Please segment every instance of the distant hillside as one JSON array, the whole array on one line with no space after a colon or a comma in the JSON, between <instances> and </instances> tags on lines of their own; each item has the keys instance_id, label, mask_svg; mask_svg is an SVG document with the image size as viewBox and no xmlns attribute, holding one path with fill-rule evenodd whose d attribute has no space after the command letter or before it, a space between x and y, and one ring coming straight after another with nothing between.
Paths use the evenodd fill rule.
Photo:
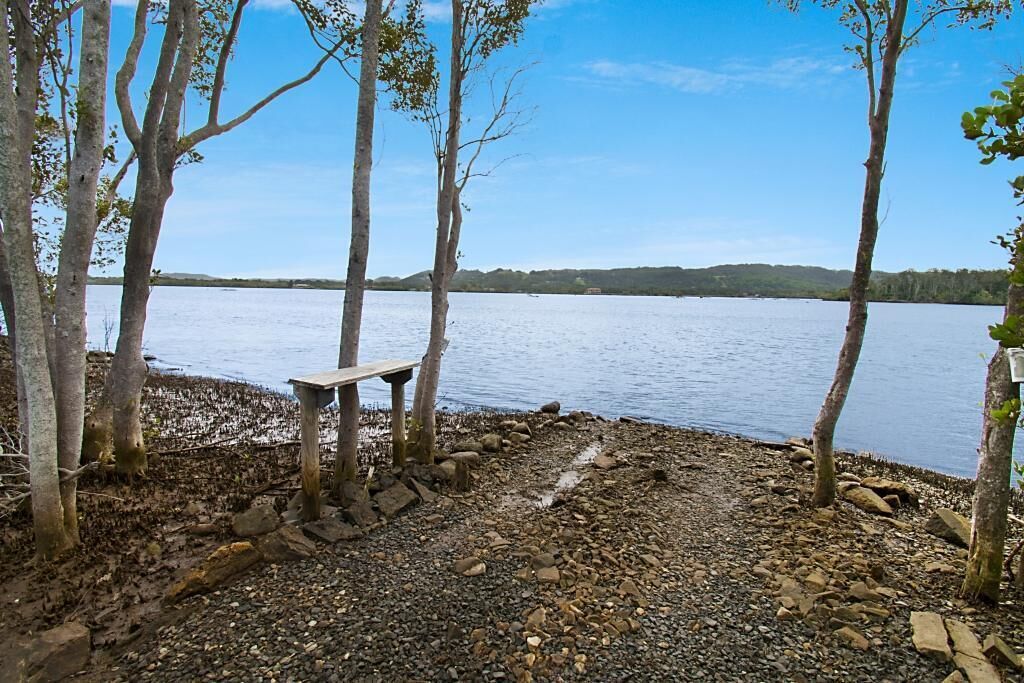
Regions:
<instances>
[{"instance_id":1,"label":"distant hillside","mask_svg":"<svg viewBox=\"0 0 1024 683\"><path fill-rule=\"evenodd\" d=\"M649 267L608 269L520 271L501 269L488 272L473 270L457 271L452 284L453 291L551 293L582 293L594 287L607 294L667 295L771 296L776 297L819 296L848 287L852 275L851 271L802 266L776 266L764 264L740 264L691 269L676 267ZM429 271L404 278L375 279L374 287L378 289L430 289Z\"/></svg>"},{"instance_id":2,"label":"distant hillside","mask_svg":"<svg viewBox=\"0 0 1024 683\"><path fill-rule=\"evenodd\" d=\"M475 270L457 271L451 290L465 292L492 292L574 294L599 291L604 294L691 296L744 296L844 299L852 276L851 271L807 266L781 266L762 264L735 264L704 268L654 267L608 269L517 271L502 268L487 272ZM1007 283L1005 270L931 270L921 272L910 270L897 273L874 272L869 297L876 301L976 304L1004 304ZM344 289L344 281L324 279L236 279L184 273L167 273L154 278L154 285L235 288ZM383 276L367 282L371 289L403 291L430 290L429 270L403 278ZM121 284L121 278L103 277L89 279L92 284Z\"/></svg>"}]
</instances>

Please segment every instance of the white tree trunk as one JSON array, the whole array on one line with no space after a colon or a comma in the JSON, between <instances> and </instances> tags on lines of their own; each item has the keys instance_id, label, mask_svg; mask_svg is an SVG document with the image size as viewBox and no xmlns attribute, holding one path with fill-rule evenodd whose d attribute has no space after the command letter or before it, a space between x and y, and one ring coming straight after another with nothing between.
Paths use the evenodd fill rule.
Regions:
<instances>
[{"instance_id":1,"label":"white tree trunk","mask_svg":"<svg viewBox=\"0 0 1024 683\"><path fill-rule=\"evenodd\" d=\"M362 36L362 53L357 110L353 172L351 221L351 236L341 328L339 367L357 366L370 230L370 187L372 164L374 123L382 0L367 0ZM340 417L335 468L334 487L339 490L342 481L354 479L357 471L358 441L360 402L356 383L339 388Z\"/></svg>"},{"instance_id":2,"label":"white tree trunk","mask_svg":"<svg viewBox=\"0 0 1024 683\"><path fill-rule=\"evenodd\" d=\"M0 16L5 26L13 25L17 85L9 57L12 48L6 28L0 36L0 52L6 57L0 61L0 215L18 326L16 358L22 377L28 413L29 458L32 511L37 553L44 558L53 558L71 544L65 530L61 504L57 452L57 419L46 342L46 328L35 261L31 201L31 152L38 93L38 66L30 17L18 8L11 12L7 0L0 0Z\"/></svg>"},{"instance_id":3,"label":"white tree trunk","mask_svg":"<svg viewBox=\"0 0 1024 683\"><path fill-rule=\"evenodd\" d=\"M110 0L87 0L83 8L82 37L77 95L74 154L69 169L67 217L59 255L55 307L56 395L57 403L59 464L61 468L74 472L80 465L85 405L86 358L86 289L90 260L97 227L97 188L103 157L111 4ZM78 535L76 498L77 480L72 480L62 485L62 502L66 528L70 537L77 543Z\"/></svg>"}]
</instances>

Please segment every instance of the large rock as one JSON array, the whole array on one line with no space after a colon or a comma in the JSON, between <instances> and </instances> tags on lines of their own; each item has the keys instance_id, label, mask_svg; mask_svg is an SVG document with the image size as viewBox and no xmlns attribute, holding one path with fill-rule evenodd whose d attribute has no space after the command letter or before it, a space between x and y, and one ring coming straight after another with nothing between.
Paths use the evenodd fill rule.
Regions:
<instances>
[{"instance_id":1,"label":"large rock","mask_svg":"<svg viewBox=\"0 0 1024 683\"><path fill-rule=\"evenodd\" d=\"M879 495L870 489L860 486L854 486L845 490L843 497L850 502L859 508L872 514L876 514L890 517L893 513L892 507L885 502Z\"/></svg>"},{"instance_id":2,"label":"large rock","mask_svg":"<svg viewBox=\"0 0 1024 683\"><path fill-rule=\"evenodd\" d=\"M489 433L481 437L480 441L485 451L495 453L500 452L502 444L502 438L499 434Z\"/></svg>"},{"instance_id":3,"label":"large rock","mask_svg":"<svg viewBox=\"0 0 1024 683\"><path fill-rule=\"evenodd\" d=\"M389 519L394 517L403 510L415 504L419 499L417 495L401 482L397 482L390 487L374 496L374 500L383 514Z\"/></svg>"},{"instance_id":4,"label":"large rock","mask_svg":"<svg viewBox=\"0 0 1024 683\"><path fill-rule=\"evenodd\" d=\"M948 635L941 616L933 612L912 612L910 618L912 633L912 641L917 651L923 655L941 662L948 662L952 660L953 655L948 643Z\"/></svg>"},{"instance_id":5,"label":"large rock","mask_svg":"<svg viewBox=\"0 0 1024 683\"><path fill-rule=\"evenodd\" d=\"M441 468L445 473L450 486L455 490L462 492L469 491L471 487L471 483L468 466L465 462L456 460L449 459L441 463Z\"/></svg>"},{"instance_id":6,"label":"large rock","mask_svg":"<svg viewBox=\"0 0 1024 683\"><path fill-rule=\"evenodd\" d=\"M277 512L272 505L259 505L243 512L235 514L232 521L232 529L236 536L249 537L262 535L271 532L279 526L280 520Z\"/></svg>"},{"instance_id":7,"label":"large rock","mask_svg":"<svg viewBox=\"0 0 1024 683\"><path fill-rule=\"evenodd\" d=\"M448 460L460 461L471 467L478 467L482 462L480 454L474 451L464 451L462 452L455 452L448 456Z\"/></svg>"},{"instance_id":8,"label":"large rock","mask_svg":"<svg viewBox=\"0 0 1024 683\"><path fill-rule=\"evenodd\" d=\"M983 645L983 651L989 660L1004 666L1019 670L1024 669L1024 661L1018 653L1014 650L997 635L991 634L985 638Z\"/></svg>"},{"instance_id":9,"label":"large rock","mask_svg":"<svg viewBox=\"0 0 1024 683\"><path fill-rule=\"evenodd\" d=\"M512 433L518 433L527 435L532 437L532 431L528 423L524 421L520 421L513 425L511 429Z\"/></svg>"},{"instance_id":10,"label":"large rock","mask_svg":"<svg viewBox=\"0 0 1024 683\"><path fill-rule=\"evenodd\" d=\"M34 637L20 637L10 647L0 651L0 680L16 682L27 681L46 683L62 680L85 668L90 658L91 641L89 629L77 622L70 622L40 633Z\"/></svg>"},{"instance_id":11,"label":"large rock","mask_svg":"<svg viewBox=\"0 0 1024 683\"><path fill-rule=\"evenodd\" d=\"M412 489L420 498L424 503L430 503L437 499L437 494L427 486L421 483L417 480L411 477L408 483L409 483Z\"/></svg>"},{"instance_id":12,"label":"large rock","mask_svg":"<svg viewBox=\"0 0 1024 683\"><path fill-rule=\"evenodd\" d=\"M263 536L257 540L257 546L266 561L274 563L304 559L314 555L316 551L316 545L297 528L291 525L287 525Z\"/></svg>"},{"instance_id":13,"label":"large rock","mask_svg":"<svg viewBox=\"0 0 1024 683\"><path fill-rule=\"evenodd\" d=\"M981 644L975 635L967 625L957 620L951 619L945 619L945 626L953 645L955 651L976 659L985 659Z\"/></svg>"},{"instance_id":14,"label":"large rock","mask_svg":"<svg viewBox=\"0 0 1024 683\"><path fill-rule=\"evenodd\" d=\"M318 520L303 525L302 530L306 535L323 541L330 544L345 540L354 540L362 537L363 533L359 528L343 522L333 516L325 516Z\"/></svg>"},{"instance_id":15,"label":"large rock","mask_svg":"<svg viewBox=\"0 0 1024 683\"><path fill-rule=\"evenodd\" d=\"M364 502L369 500L369 495L365 487L352 480L344 480L341 485L338 501L342 508L347 508L351 505L358 502Z\"/></svg>"},{"instance_id":16,"label":"large rock","mask_svg":"<svg viewBox=\"0 0 1024 683\"><path fill-rule=\"evenodd\" d=\"M925 530L930 533L949 542L964 548L968 548L970 540L970 524L968 520L953 510L946 508L937 508L925 524Z\"/></svg>"},{"instance_id":17,"label":"large rock","mask_svg":"<svg viewBox=\"0 0 1024 683\"><path fill-rule=\"evenodd\" d=\"M244 541L222 546L216 550L197 568L191 570L185 578L170 588L166 598L170 602L174 602L189 596L215 589L231 578L243 572L261 560L261 552L250 542Z\"/></svg>"},{"instance_id":18,"label":"large rock","mask_svg":"<svg viewBox=\"0 0 1024 683\"><path fill-rule=\"evenodd\" d=\"M863 479L860 483L861 486L872 489L881 496L894 495L898 496L904 504L908 504L917 507L919 504L919 497L915 490L907 484L879 477L870 476Z\"/></svg>"},{"instance_id":19,"label":"large rock","mask_svg":"<svg viewBox=\"0 0 1024 683\"><path fill-rule=\"evenodd\" d=\"M557 401L553 401L543 405L540 409L541 413L552 414L558 414L561 408L561 404Z\"/></svg>"}]
</instances>

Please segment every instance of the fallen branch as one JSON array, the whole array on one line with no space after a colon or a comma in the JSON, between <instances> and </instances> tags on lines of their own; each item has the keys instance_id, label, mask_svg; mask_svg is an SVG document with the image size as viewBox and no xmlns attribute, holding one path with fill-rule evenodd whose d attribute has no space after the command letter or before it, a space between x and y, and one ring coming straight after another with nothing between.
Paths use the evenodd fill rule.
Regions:
<instances>
[{"instance_id":1,"label":"fallen branch","mask_svg":"<svg viewBox=\"0 0 1024 683\"><path fill-rule=\"evenodd\" d=\"M1014 549L1008 555L1004 563L1004 568L1010 579L1011 583L1016 579L1012 567L1014 558L1017 556L1024 547L1024 539L1021 539Z\"/></svg>"}]
</instances>

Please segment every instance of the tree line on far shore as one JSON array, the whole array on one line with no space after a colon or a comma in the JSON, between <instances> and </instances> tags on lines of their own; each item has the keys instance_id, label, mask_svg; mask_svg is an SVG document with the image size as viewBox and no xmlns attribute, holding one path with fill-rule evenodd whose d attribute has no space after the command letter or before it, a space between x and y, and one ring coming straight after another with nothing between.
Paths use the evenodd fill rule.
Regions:
<instances>
[{"instance_id":1,"label":"tree line on far shore","mask_svg":"<svg viewBox=\"0 0 1024 683\"><path fill-rule=\"evenodd\" d=\"M817 298L828 300L847 300L851 271L802 266L779 266L763 264L736 264L706 268L648 267L610 269L521 271L508 269L457 271L451 283L451 292L530 293L537 294L584 294L591 288L600 289L602 294L622 295ZM896 273L874 272L868 291L870 301L986 305L1005 305L1008 281L1006 270L933 269L925 271L908 270ZM155 286L234 288L303 288L341 290L345 288L345 280L316 278L288 279L223 278L197 274L156 274L150 281ZM366 280L366 288L385 291L429 291L431 273L424 271L404 278L382 277ZM89 284L121 285L121 277L92 277Z\"/></svg>"}]
</instances>

